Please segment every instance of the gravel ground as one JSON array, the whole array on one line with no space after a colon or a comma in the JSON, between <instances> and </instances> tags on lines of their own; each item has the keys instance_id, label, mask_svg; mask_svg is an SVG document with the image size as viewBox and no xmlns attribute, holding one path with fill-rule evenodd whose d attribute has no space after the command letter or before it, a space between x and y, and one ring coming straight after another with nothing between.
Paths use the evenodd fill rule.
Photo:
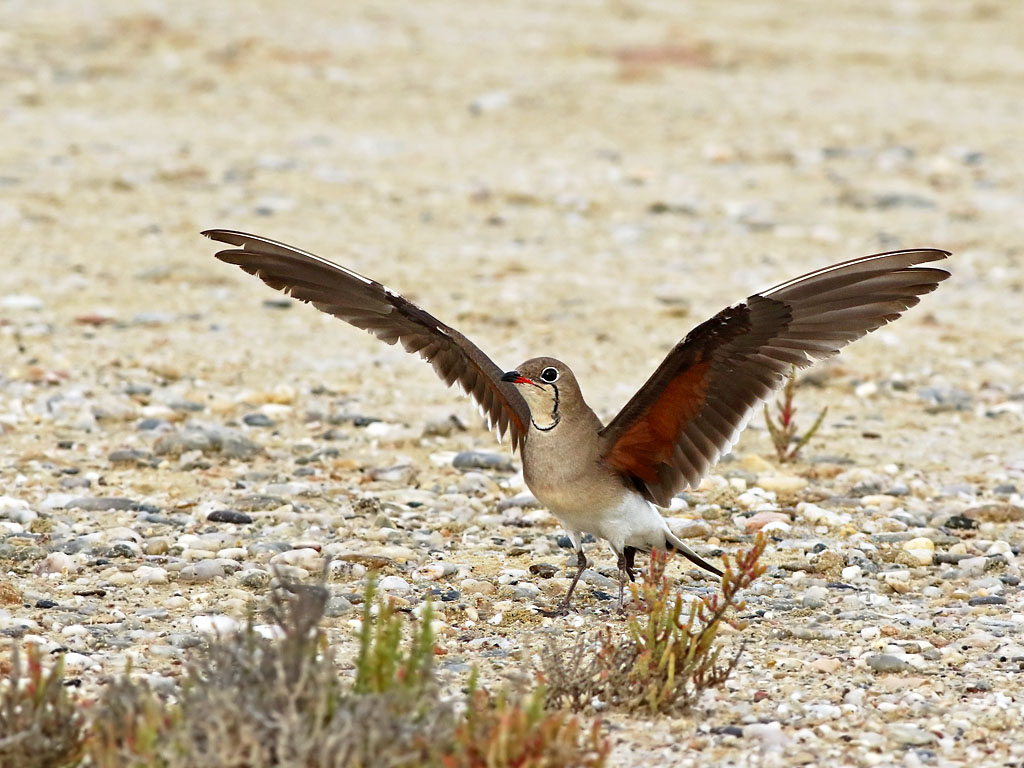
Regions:
<instances>
[{"instance_id":1,"label":"gravel ground","mask_svg":"<svg viewBox=\"0 0 1024 768\"><path fill-rule=\"evenodd\" d=\"M455 679L473 663L494 681L522 672L523 658L547 635L571 637L613 620L614 558L598 547L574 616L550 621L533 612L561 595L572 569L556 523L526 496L519 465L483 428L473 406L438 384L428 366L273 292L213 258L198 230L216 226L254 231L318 252L386 282L465 332L507 368L537 353L569 361L598 412L611 417L687 329L742 296L831 261L917 244L951 249L953 278L901 320L812 371L797 395L805 425L827 404L829 414L799 463L778 467L760 418L701 488L681 498L670 514L699 551L735 550L759 528L770 533L769 571L749 597L749 646L727 689L707 694L688 718L608 717L614 765L1020 765L1024 759L1024 496L1024 269L1022 265L1024 4L991 2L796 2L362 3L50 3L10 0L0 5L0 351L0 653L16 638L70 649L67 664L88 696L126 668L155 681L174 676L190 648L263 602L273 566L308 579L330 564L330 632L351 648L353 609L368 564L385 563L383 589L414 606L432 592L441 600L443 665ZM714 584L674 563L681 590L707 592ZM542 562L558 569L550 579L529 571Z\"/></svg>"}]
</instances>

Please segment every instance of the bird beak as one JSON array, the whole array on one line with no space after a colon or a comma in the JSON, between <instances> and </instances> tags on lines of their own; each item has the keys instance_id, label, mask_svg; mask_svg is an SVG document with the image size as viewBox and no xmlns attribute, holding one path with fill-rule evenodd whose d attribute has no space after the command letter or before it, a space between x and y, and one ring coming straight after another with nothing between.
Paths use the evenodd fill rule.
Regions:
<instances>
[{"instance_id":1,"label":"bird beak","mask_svg":"<svg viewBox=\"0 0 1024 768\"><path fill-rule=\"evenodd\" d=\"M520 384L533 383L531 380L522 376L516 371L506 372L502 377L501 381L508 382L515 384Z\"/></svg>"}]
</instances>

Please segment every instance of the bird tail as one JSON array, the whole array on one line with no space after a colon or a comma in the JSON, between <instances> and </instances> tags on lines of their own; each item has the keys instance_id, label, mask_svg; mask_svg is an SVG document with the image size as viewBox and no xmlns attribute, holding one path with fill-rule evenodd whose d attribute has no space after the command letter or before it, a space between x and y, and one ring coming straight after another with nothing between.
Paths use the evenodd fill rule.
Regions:
<instances>
[{"instance_id":1,"label":"bird tail","mask_svg":"<svg viewBox=\"0 0 1024 768\"><path fill-rule=\"evenodd\" d=\"M719 577L723 576L723 572L703 559L671 532L666 531L666 546L669 551L680 553L694 564Z\"/></svg>"}]
</instances>

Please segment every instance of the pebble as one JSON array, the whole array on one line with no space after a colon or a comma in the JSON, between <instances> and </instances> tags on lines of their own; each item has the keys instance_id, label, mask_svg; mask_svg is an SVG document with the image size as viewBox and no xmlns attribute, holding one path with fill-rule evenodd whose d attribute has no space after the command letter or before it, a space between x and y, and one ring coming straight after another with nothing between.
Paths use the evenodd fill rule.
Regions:
<instances>
[{"instance_id":1,"label":"pebble","mask_svg":"<svg viewBox=\"0 0 1024 768\"><path fill-rule=\"evenodd\" d=\"M889 737L901 745L920 746L928 745L938 741L937 737L932 733L910 723L896 723L889 725L887 731Z\"/></svg>"},{"instance_id":2,"label":"pebble","mask_svg":"<svg viewBox=\"0 0 1024 768\"><path fill-rule=\"evenodd\" d=\"M432 562L418 569L414 573L414 578L432 581L436 581L444 577L447 572L445 565L437 562Z\"/></svg>"},{"instance_id":3,"label":"pebble","mask_svg":"<svg viewBox=\"0 0 1024 768\"><path fill-rule=\"evenodd\" d=\"M912 556L922 565L930 565L934 562L935 544L931 539L926 537L918 537L907 541L902 544L902 548Z\"/></svg>"},{"instance_id":4,"label":"pebble","mask_svg":"<svg viewBox=\"0 0 1024 768\"><path fill-rule=\"evenodd\" d=\"M144 585L161 584L168 583L169 577L167 570L161 567L149 566L138 566L134 572L134 577L137 582Z\"/></svg>"},{"instance_id":5,"label":"pebble","mask_svg":"<svg viewBox=\"0 0 1024 768\"><path fill-rule=\"evenodd\" d=\"M833 511L808 502L799 502L796 507L797 514L804 520L814 525L822 525L828 528L833 528L849 524L852 520L852 516L847 513Z\"/></svg>"},{"instance_id":6,"label":"pebble","mask_svg":"<svg viewBox=\"0 0 1024 768\"><path fill-rule=\"evenodd\" d=\"M789 495L795 494L808 486L809 481L802 477L786 475L759 475L757 481L757 486L767 491L771 491L778 494Z\"/></svg>"},{"instance_id":7,"label":"pebble","mask_svg":"<svg viewBox=\"0 0 1024 768\"><path fill-rule=\"evenodd\" d=\"M242 420L247 426L254 427L264 427L269 428L275 426L275 422L268 416L264 413L260 412L255 412L244 415Z\"/></svg>"},{"instance_id":8,"label":"pebble","mask_svg":"<svg viewBox=\"0 0 1024 768\"><path fill-rule=\"evenodd\" d=\"M679 538L696 538L705 539L712 535L713 531L711 524L704 520L700 519L676 518L668 518L666 521L671 531Z\"/></svg>"},{"instance_id":9,"label":"pebble","mask_svg":"<svg viewBox=\"0 0 1024 768\"><path fill-rule=\"evenodd\" d=\"M78 571L78 567L75 561L70 555L58 551L49 553L35 568L35 573L42 575L49 574L63 574L70 575L74 574Z\"/></svg>"},{"instance_id":10,"label":"pebble","mask_svg":"<svg viewBox=\"0 0 1024 768\"><path fill-rule=\"evenodd\" d=\"M238 583L242 586L252 589L265 589L270 585L271 579L270 573L261 569L250 568L242 571L238 574Z\"/></svg>"},{"instance_id":11,"label":"pebble","mask_svg":"<svg viewBox=\"0 0 1024 768\"><path fill-rule=\"evenodd\" d=\"M526 492L499 501L497 507L498 511L503 511L510 508L515 507L523 509L535 509L542 506L532 493Z\"/></svg>"},{"instance_id":12,"label":"pebble","mask_svg":"<svg viewBox=\"0 0 1024 768\"><path fill-rule=\"evenodd\" d=\"M271 565L287 565L299 567L311 571L319 571L322 564L322 558L320 552L313 548L303 547L305 548L294 549L283 552L273 556L270 560Z\"/></svg>"},{"instance_id":13,"label":"pebble","mask_svg":"<svg viewBox=\"0 0 1024 768\"><path fill-rule=\"evenodd\" d=\"M873 672L880 673L887 673L900 672L912 669L912 664L908 661L898 656L890 654L875 654L867 657L867 665Z\"/></svg>"},{"instance_id":14,"label":"pebble","mask_svg":"<svg viewBox=\"0 0 1024 768\"><path fill-rule=\"evenodd\" d=\"M178 580L188 582L196 582L200 583L222 578L227 575L224 561L212 559L203 559L193 564L183 567L178 575Z\"/></svg>"},{"instance_id":15,"label":"pebble","mask_svg":"<svg viewBox=\"0 0 1024 768\"><path fill-rule=\"evenodd\" d=\"M69 499L63 506L68 509L79 509L89 511L108 511L137 509L140 507L139 503L129 498L117 497L77 497Z\"/></svg>"},{"instance_id":16,"label":"pebble","mask_svg":"<svg viewBox=\"0 0 1024 768\"><path fill-rule=\"evenodd\" d=\"M811 586L806 589L802 598L802 606L805 608L817 609L823 607L826 603L828 596L828 589L823 586Z\"/></svg>"},{"instance_id":17,"label":"pebble","mask_svg":"<svg viewBox=\"0 0 1024 768\"><path fill-rule=\"evenodd\" d=\"M24 500L8 496L0 496L0 517L22 524L26 524L30 523L38 517L37 513L31 509L28 503Z\"/></svg>"},{"instance_id":18,"label":"pebble","mask_svg":"<svg viewBox=\"0 0 1024 768\"><path fill-rule=\"evenodd\" d=\"M762 529L769 524L774 523L784 523L787 527L790 521L790 517L784 513L772 511L761 511L743 520L743 528L745 533L753 533Z\"/></svg>"},{"instance_id":19,"label":"pebble","mask_svg":"<svg viewBox=\"0 0 1024 768\"><path fill-rule=\"evenodd\" d=\"M457 454L452 461L452 465L458 469L479 469L497 471L513 471L512 457L507 454L476 451L465 451Z\"/></svg>"},{"instance_id":20,"label":"pebble","mask_svg":"<svg viewBox=\"0 0 1024 768\"><path fill-rule=\"evenodd\" d=\"M744 726L742 733L744 738L757 741L765 751L774 751L781 750L789 741L788 736L783 732L781 723L777 721L762 723L754 723Z\"/></svg>"},{"instance_id":21,"label":"pebble","mask_svg":"<svg viewBox=\"0 0 1024 768\"><path fill-rule=\"evenodd\" d=\"M1006 605L1008 600L1004 597L996 595L989 595L987 596L981 596L973 597L968 600L968 604L971 606L998 605Z\"/></svg>"},{"instance_id":22,"label":"pebble","mask_svg":"<svg viewBox=\"0 0 1024 768\"><path fill-rule=\"evenodd\" d=\"M191 626L194 631L201 634L219 636L227 636L238 631L241 627L241 623L237 620L228 616L220 615L201 615L192 617Z\"/></svg>"},{"instance_id":23,"label":"pebble","mask_svg":"<svg viewBox=\"0 0 1024 768\"><path fill-rule=\"evenodd\" d=\"M44 304L42 300L34 296L26 294L6 294L0 298L0 308L11 310L29 310L36 311L44 308Z\"/></svg>"},{"instance_id":24,"label":"pebble","mask_svg":"<svg viewBox=\"0 0 1024 768\"><path fill-rule=\"evenodd\" d=\"M967 576L983 574L986 569L988 564L988 559L981 556L973 557L959 558L956 564L961 573Z\"/></svg>"},{"instance_id":25,"label":"pebble","mask_svg":"<svg viewBox=\"0 0 1024 768\"><path fill-rule=\"evenodd\" d=\"M115 450L108 455L108 461L113 464L130 464L144 466L152 464L154 459L153 454L147 451L132 448Z\"/></svg>"},{"instance_id":26,"label":"pebble","mask_svg":"<svg viewBox=\"0 0 1024 768\"><path fill-rule=\"evenodd\" d=\"M495 594L496 588L494 584L488 581L485 581L469 578L460 581L460 588L462 592L466 594L485 595Z\"/></svg>"},{"instance_id":27,"label":"pebble","mask_svg":"<svg viewBox=\"0 0 1024 768\"><path fill-rule=\"evenodd\" d=\"M239 511L228 509L220 509L209 513L207 517L208 521L213 522L239 524L244 525L253 523L253 518L249 515Z\"/></svg>"},{"instance_id":28,"label":"pebble","mask_svg":"<svg viewBox=\"0 0 1024 768\"><path fill-rule=\"evenodd\" d=\"M406 594L412 590L411 585L403 578L398 576L390 575L382 578L378 583L378 587L381 591L391 593Z\"/></svg>"},{"instance_id":29,"label":"pebble","mask_svg":"<svg viewBox=\"0 0 1024 768\"><path fill-rule=\"evenodd\" d=\"M339 595L331 595L328 599L325 608L325 615L329 617L338 617L346 615L354 611L354 606L346 597Z\"/></svg>"},{"instance_id":30,"label":"pebble","mask_svg":"<svg viewBox=\"0 0 1024 768\"><path fill-rule=\"evenodd\" d=\"M529 566L529 573L543 579L549 579L555 576L559 570L556 566L546 563L536 563Z\"/></svg>"}]
</instances>

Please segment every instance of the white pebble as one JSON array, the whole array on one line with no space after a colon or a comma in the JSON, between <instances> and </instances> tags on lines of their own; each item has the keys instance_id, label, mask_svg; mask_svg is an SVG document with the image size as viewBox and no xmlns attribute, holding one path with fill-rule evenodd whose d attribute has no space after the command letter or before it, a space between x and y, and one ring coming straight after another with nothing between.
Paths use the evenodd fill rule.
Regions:
<instances>
[{"instance_id":1,"label":"white pebble","mask_svg":"<svg viewBox=\"0 0 1024 768\"><path fill-rule=\"evenodd\" d=\"M378 588L382 591L392 593L399 593L404 594L409 592L411 588L408 582L403 577L393 576L386 576L379 581Z\"/></svg>"},{"instance_id":2,"label":"white pebble","mask_svg":"<svg viewBox=\"0 0 1024 768\"><path fill-rule=\"evenodd\" d=\"M45 510L62 509L74 498L76 498L75 494L65 493L51 493L44 498L39 507Z\"/></svg>"},{"instance_id":3,"label":"white pebble","mask_svg":"<svg viewBox=\"0 0 1024 768\"><path fill-rule=\"evenodd\" d=\"M168 582L168 573L164 568L149 566L139 566L134 573L135 579L142 584L163 584Z\"/></svg>"},{"instance_id":4,"label":"white pebble","mask_svg":"<svg viewBox=\"0 0 1024 768\"><path fill-rule=\"evenodd\" d=\"M681 518L675 519L669 518L665 520L671 530L678 538L708 538L712 533L712 529L709 523L701 519L691 519Z\"/></svg>"},{"instance_id":5,"label":"white pebble","mask_svg":"<svg viewBox=\"0 0 1024 768\"><path fill-rule=\"evenodd\" d=\"M796 507L796 512L808 522L815 525L823 525L831 528L840 526L851 522L852 518L850 514L829 510L812 503L806 502L799 502Z\"/></svg>"},{"instance_id":6,"label":"white pebble","mask_svg":"<svg viewBox=\"0 0 1024 768\"><path fill-rule=\"evenodd\" d=\"M62 552L51 552L47 557L36 566L35 572L40 575L60 573L69 574L73 574L78 571L78 567L73 558L69 555Z\"/></svg>"},{"instance_id":7,"label":"white pebble","mask_svg":"<svg viewBox=\"0 0 1024 768\"><path fill-rule=\"evenodd\" d=\"M776 721L765 723L753 723L744 727L743 732L744 738L752 739L760 742L763 748L767 750L777 750L782 748L788 741L788 737L782 732L781 723Z\"/></svg>"},{"instance_id":8,"label":"white pebble","mask_svg":"<svg viewBox=\"0 0 1024 768\"><path fill-rule=\"evenodd\" d=\"M443 563L432 562L417 570L414 574L414 578L423 580L436 581L444 577L445 571Z\"/></svg>"},{"instance_id":9,"label":"white pebble","mask_svg":"<svg viewBox=\"0 0 1024 768\"><path fill-rule=\"evenodd\" d=\"M0 307L12 310L38 310L42 309L44 305L41 299L27 294L8 294L0 298Z\"/></svg>"},{"instance_id":10,"label":"white pebble","mask_svg":"<svg viewBox=\"0 0 1024 768\"><path fill-rule=\"evenodd\" d=\"M4 517L17 523L24 524L30 523L38 517L37 513L31 509L26 501L14 497L6 496L0 496L0 517Z\"/></svg>"},{"instance_id":11,"label":"white pebble","mask_svg":"<svg viewBox=\"0 0 1024 768\"><path fill-rule=\"evenodd\" d=\"M232 633L238 629L240 625L236 619L222 615L200 615L192 618L191 623L193 630L205 634L223 635Z\"/></svg>"},{"instance_id":12,"label":"white pebble","mask_svg":"<svg viewBox=\"0 0 1024 768\"><path fill-rule=\"evenodd\" d=\"M903 549L915 558L921 565L929 565L933 563L935 546L933 541L925 537L920 537L909 540L903 544Z\"/></svg>"},{"instance_id":13,"label":"white pebble","mask_svg":"<svg viewBox=\"0 0 1024 768\"><path fill-rule=\"evenodd\" d=\"M805 591L802 600L803 607L808 608L820 608L825 605L828 595L828 589L823 586L810 586Z\"/></svg>"},{"instance_id":14,"label":"white pebble","mask_svg":"<svg viewBox=\"0 0 1024 768\"><path fill-rule=\"evenodd\" d=\"M64 655L64 662L65 670L71 672L76 672L85 670L95 666L92 658L83 654L74 652L69 652Z\"/></svg>"},{"instance_id":15,"label":"white pebble","mask_svg":"<svg viewBox=\"0 0 1024 768\"><path fill-rule=\"evenodd\" d=\"M877 382L869 381L859 384L854 391L856 396L862 398L870 398L878 392L878 387Z\"/></svg>"},{"instance_id":16,"label":"white pebble","mask_svg":"<svg viewBox=\"0 0 1024 768\"><path fill-rule=\"evenodd\" d=\"M976 575L984 573L987 563L987 559L982 556L977 557L961 559L956 566L966 575Z\"/></svg>"},{"instance_id":17,"label":"white pebble","mask_svg":"<svg viewBox=\"0 0 1024 768\"><path fill-rule=\"evenodd\" d=\"M803 489L808 485L809 481L803 477L786 475L762 475L758 477L757 486L765 490L777 493L790 494L795 493Z\"/></svg>"},{"instance_id":18,"label":"white pebble","mask_svg":"<svg viewBox=\"0 0 1024 768\"><path fill-rule=\"evenodd\" d=\"M272 565L281 564L290 565L300 567L310 571L316 571L320 569L321 563L321 555L317 550L310 548L301 548L280 553L271 558L270 562Z\"/></svg>"}]
</instances>

